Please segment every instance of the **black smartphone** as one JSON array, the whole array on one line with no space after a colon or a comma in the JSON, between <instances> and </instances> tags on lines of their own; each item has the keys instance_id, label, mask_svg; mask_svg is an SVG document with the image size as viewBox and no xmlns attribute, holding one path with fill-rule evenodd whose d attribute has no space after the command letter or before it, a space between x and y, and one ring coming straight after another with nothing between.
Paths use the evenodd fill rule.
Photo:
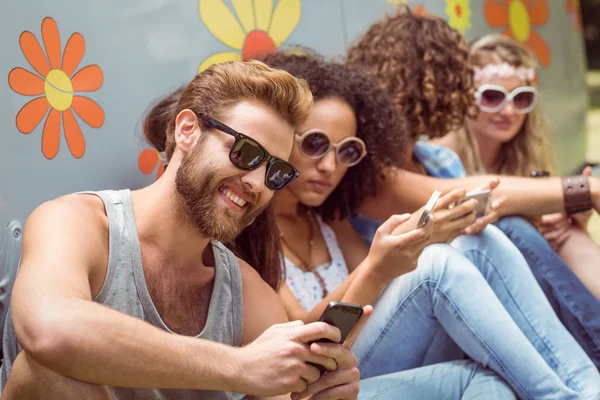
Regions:
<instances>
[{"instance_id":1,"label":"black smartphone","mask_svg":"<svg viewBox=\"0 0 600 400\"><path fill-rule=\"evenodd\" d=\"M319 319L319 321L327 323L336 327L341 331L341 338L340 343L344 343L350 333L362 315L363 309L361 305L341 302L330 302ZM322 374L326 372L326 368L319 364L309 363L311 365L317 368ZM321 339L314 342L330 342L328 339ZM308 342L309 347L313 342Z\"/></svg>"}]
</instances>

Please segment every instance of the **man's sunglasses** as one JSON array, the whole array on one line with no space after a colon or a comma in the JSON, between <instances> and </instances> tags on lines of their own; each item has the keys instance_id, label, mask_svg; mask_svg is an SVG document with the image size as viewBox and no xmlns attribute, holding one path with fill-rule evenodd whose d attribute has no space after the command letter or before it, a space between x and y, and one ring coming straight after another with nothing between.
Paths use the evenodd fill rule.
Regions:
<instances>
[{"instance_id":1,"label":"man's sunglasses","mask_svg":"<svg viewBox=\"0 0 600 400\"><path fill-rule=\"evenodd\" d=\"M217 120L213 118L206 118L203 123L208 127L216 129L233 136L235 140L229 154L229 158L233 165L241 170L248 171L256 169L264 162L267 162L267 167L265 179L265 185L270 189L276 191L280 190L287 186L291 181L299 176L299 171L289 163L273 156L257 141L237 131Z\"/></svg>"},{"instance_id":2,"label":"man's sunglasses","mask_svg":"<svg viewBox=\"0 0 600 400\"><path fill-rule=\"evenodd\" d=\"M480 86L475 94L477 104L480 110L489 113L496 113L503 109L508 102L512 100L515 114L526 114L532 111L535 107L537 99L537 90L532 86L519 86L509 93L503 86L490 84L485 84Z\"/></svg>"},{"instance_id":3,"label":"man's sunglasses","mask_svg":"<svg viewBox=\"0 0 600 400\"><path fill-rule=\"evenodd\" d=\"M331 140L327 134L321 130L317 129L312 129L305 132L300 135L296 134L296 140L302 153L307 157L316 159L323 158L331 149L335 149L337 160L338 163L347 167L351 167L357 165L367 154L366 145L360 138L354 137L349 137L344 139L337 144L333 144Z\"/></svg>"}]
</instances>

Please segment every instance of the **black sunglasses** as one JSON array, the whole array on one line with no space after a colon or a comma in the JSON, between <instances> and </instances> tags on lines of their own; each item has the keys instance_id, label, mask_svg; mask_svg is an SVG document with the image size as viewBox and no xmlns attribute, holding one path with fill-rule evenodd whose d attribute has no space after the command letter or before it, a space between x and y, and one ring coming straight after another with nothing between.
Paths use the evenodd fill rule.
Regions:
<instances>
[{"instance_id":1,"label":"black sunglasses","mask_svg":"<svg viewBox=\"0 0 600 400\"><path fill-rule=\"evenodd\" d=\"M268 162L265 180L265 185L270 189L276 191L281 190L300 174L297 169L287 162L273 156L259 143L255 140L237 131L217 120L213 118L202 119L204 123L207 127L216 129L233 136L236 139L229 153L229 158L233 165L242 170L248 171L256 169L264 162Z\"/></svg>"}]
</instances>

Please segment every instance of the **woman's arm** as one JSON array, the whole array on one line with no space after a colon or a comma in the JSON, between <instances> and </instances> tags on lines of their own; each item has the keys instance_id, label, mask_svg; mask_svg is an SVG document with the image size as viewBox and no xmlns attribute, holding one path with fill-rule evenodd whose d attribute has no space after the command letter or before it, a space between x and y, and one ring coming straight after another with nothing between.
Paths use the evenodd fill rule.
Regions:
<instances>
[{"instance_id":1,"label":"woman's arm","mask_svg":"<svg viewBox=\"0 0 600 400\"><path fill-rule=\"evenodd\" d=\"M413 212L423 205L435 189L440 190L445 193L457 188L464 188L468 190L485 186L497 176L491 175L483 175L457 179L439 179L410 172L397 168L393 168L386 174L386 178L380 182L377 196L369 198L360 211L370 217L378 219L385 219L390 215L403 212ZM564 204L562 184L560 177L546 178L526 178L510 176L499 176L500 184L493 192L492 204L496 198L505 198L502 206L497 210L501 216L512 215L519 215L532 217L559 212L564 212ZM596 210L600 210L600 179L591 176L589 179L593 205Z\"/></svg>"},{"instance_id":2,"label":"woman's arm","mask_svg":"<svg viewBox=\"0 0 600 400\"><path fill-rule=\"evenodd\" d=\"M378 231L370 250L353 231L347 220L334 224L334 231L341 229L340 235L337 239L351 273L345 281L327 296L312 310L306 311L285 283L281 286L279 293L290 320L301 320L307 323L317 321L329 302L334 301L340 301L359 304L374 304L381 291L391 279L415 269L418 256L427 243L431 234L432 224L427 224L425 228L416 229L404 234L393 234L394 229L406 222L410 215L390 217Z\"/></svg>"}]
</instances>

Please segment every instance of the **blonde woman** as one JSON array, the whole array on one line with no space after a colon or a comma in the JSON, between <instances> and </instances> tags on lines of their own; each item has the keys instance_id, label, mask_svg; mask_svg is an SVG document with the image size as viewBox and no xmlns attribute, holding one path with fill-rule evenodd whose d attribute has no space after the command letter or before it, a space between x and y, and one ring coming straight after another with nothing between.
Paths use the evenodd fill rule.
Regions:
<instances>
[{"instance_id":1,"label":"blonde woman","mask_svg":"<svg viewBox=\"0 0 600 400\"><path fill-rule=\"evenodd\" d=\"M548 135L541 109L537 103L539 96L536 80L535 62L530 53L514 40L503 35L493 34L482 37L470 45L469 60L474 69L475 99L480 111L476 118L467 118L464 127L441 138L438 142L454 150L459 156L468 175L487 173L518 176L544 175L553 173L554 168L551 152L547 139ZM535 221L540 231L589 290L600 300L600 269L597 261L600 257L600 249L587 234L587 223L591 214L587 212L569 216L564 213L545 215ZM584 173L589 175L591 171L588 167Z\"/></svg>"}]
</instances>

